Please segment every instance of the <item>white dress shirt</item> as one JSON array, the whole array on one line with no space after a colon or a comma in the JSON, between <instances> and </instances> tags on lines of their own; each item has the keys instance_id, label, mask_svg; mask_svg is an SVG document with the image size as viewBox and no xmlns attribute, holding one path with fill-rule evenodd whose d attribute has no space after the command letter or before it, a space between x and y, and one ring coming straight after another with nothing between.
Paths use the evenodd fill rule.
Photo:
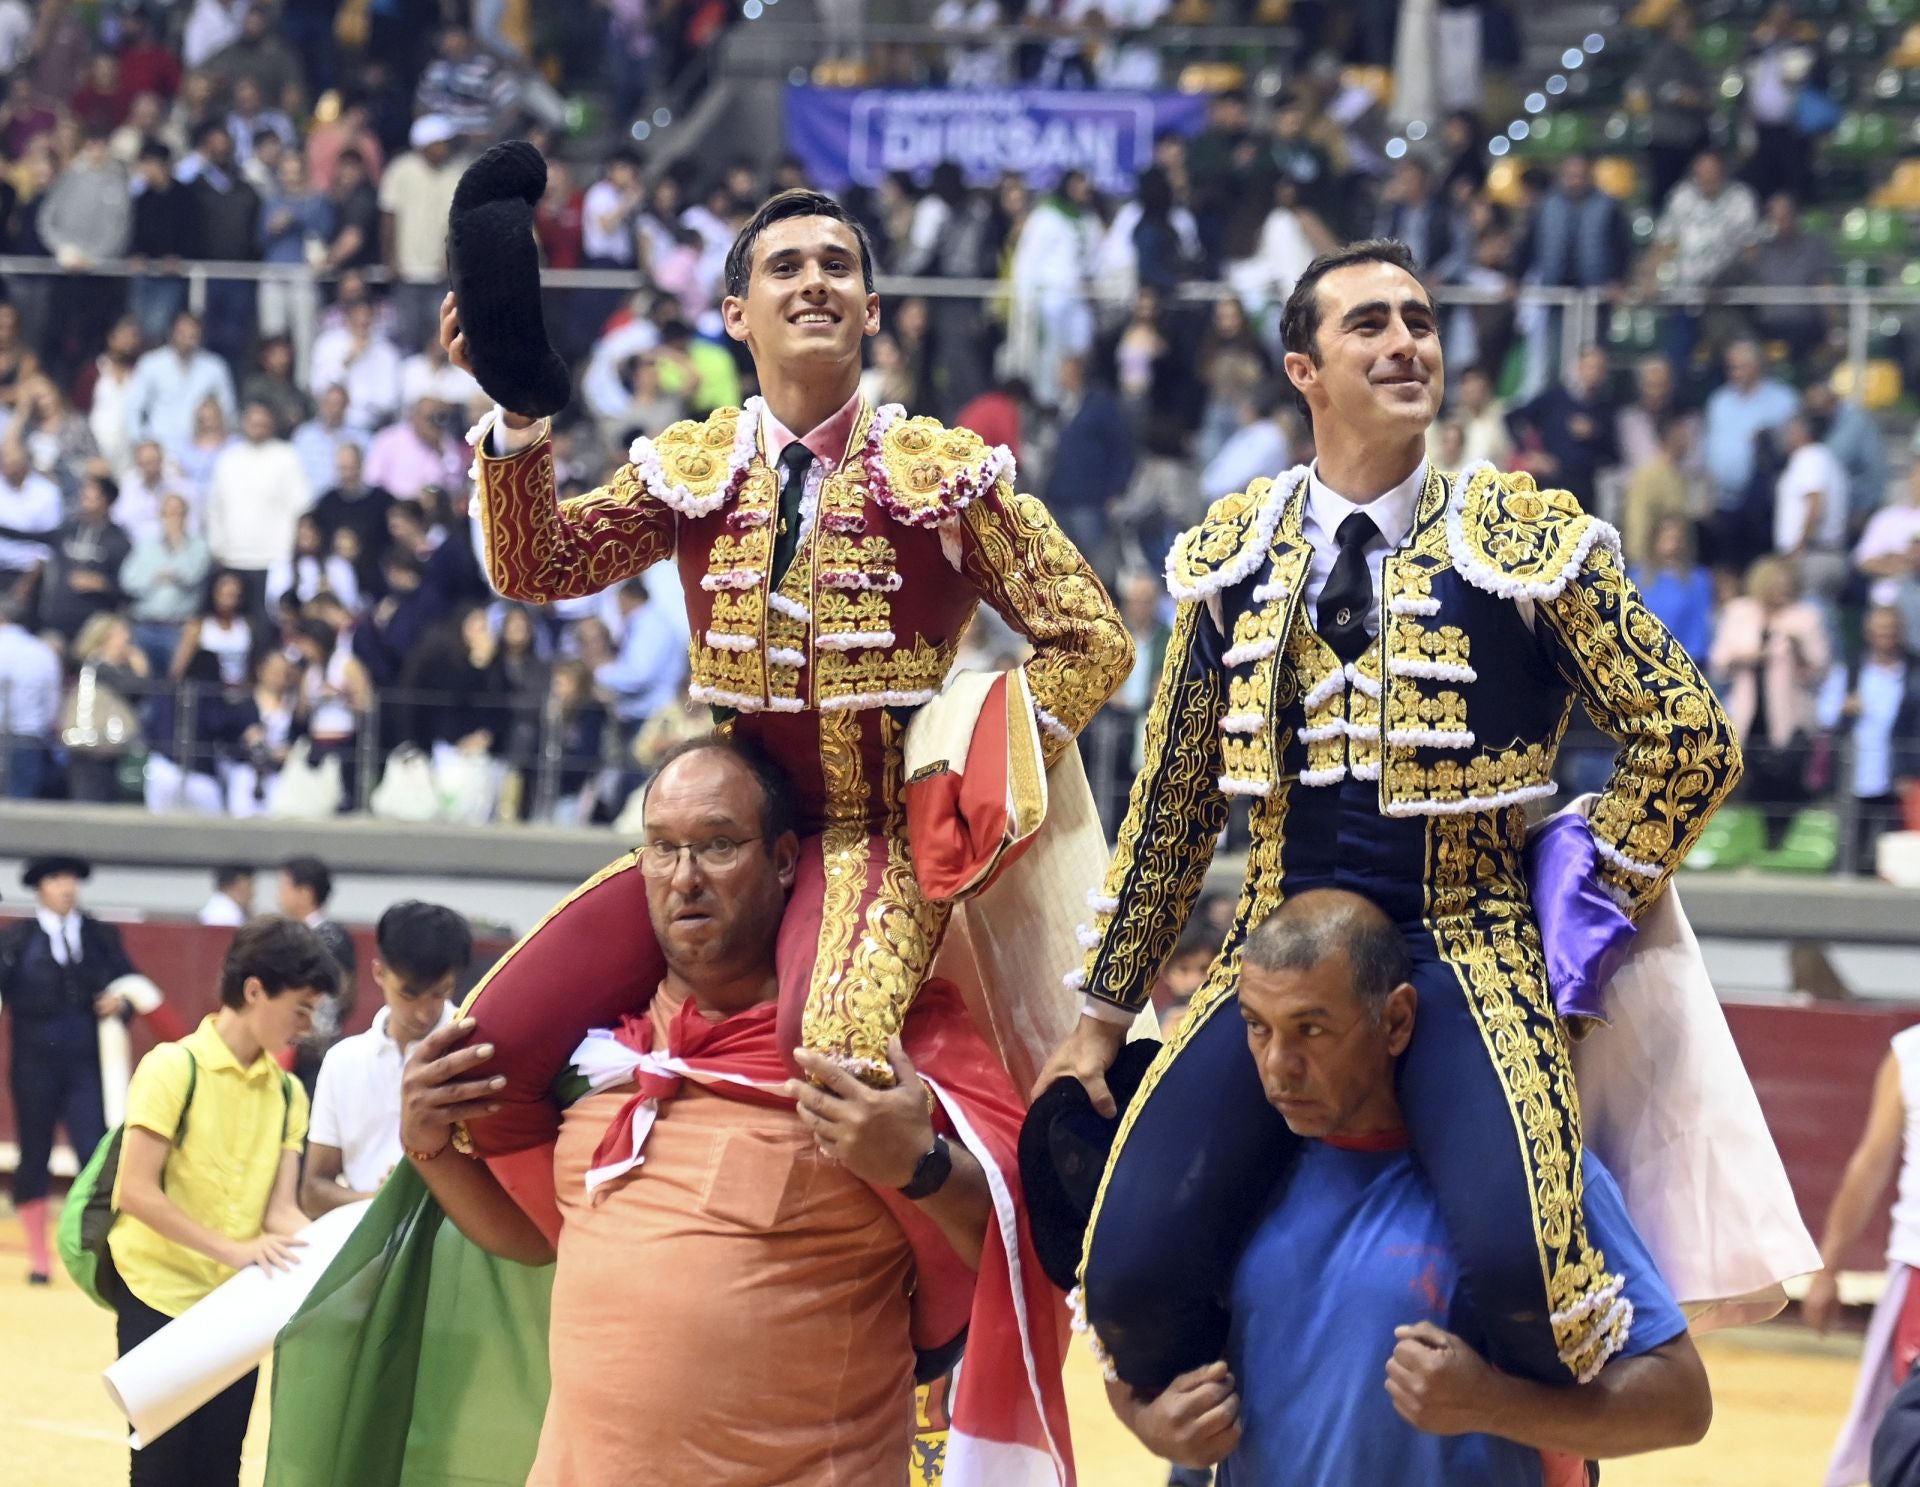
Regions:
<instances>
[{"instance_id":1,"label":"white dress shirt","mask_svg":"<svg viewBox=\"0 0 1920 1487\"><path fill-rule=\"evenodd\" d=\"M1405 480L1367 503L1351 500L1323 484L1316 463L1310 468L1308 494L1302 530L1312 552L1304 600L1308 617L1317 622L1317 601L1332 573L1340 552L1335 537L1345 518L1360 512L1370 517L1379 532L1364 548L1374 593L1378 598L1385 557L1403 544L1412 529L1417 502L1425 484L1429 464L1423 459ZM1366 625L1369 635L1379 634L1379 608L1377 603L1367 611Z\"/></svg>"},{"instance_id":2,"label":"white dress shirt","mask_svg":"<svg viewBox=\"0 0 1920 1487\"><path fill-rule=\"evenodd\" d=\"M358 1192L373 1192L404 1156L400 1136L402 1079L407 1053L388 1033L390 1011L383 1006L367 1031L341 1040L326 1054L315 1089L309 1141L338 1148L343 1157L342 1172L348 1186ZM438 1027L445 1027L455 1015L451 1001L444 1008Z\"/></svg>"},{"instance_id":3,"label":"white dress shirt","mask_svg":"<svg viewBox=\"0 0 1920 1487\"><path fill-rule=\"evenodd\" d=\"M62 674L60 660L50 646L18 625L0 622L0 738L9 734L48 741L57 723L62 693Z\"/></svg>"},{"instance_id":4,"label":"white dress shirt","mask_svg":"<svg viewBox=\"0 0 1920 1487\"><path fill-rule=\"evenodd\" d=\"M239 927L244 925L249 917L246 909L227 893L216 891L199 911L198 920L202 925L226 927Z\"/></svg>"},{"instance_id":5,"label":"white dress shirt","mask_svg":"<svg viewBox=\"0 0 1920 1487\"><path fill-rule=\"evenodd\" d=\"M50 940L55 961L63 966L75 963L82 957L81 934L81 914L76 910L60 917L42 905L36 909L36 919Z\"/></svg>"}]
</instances>

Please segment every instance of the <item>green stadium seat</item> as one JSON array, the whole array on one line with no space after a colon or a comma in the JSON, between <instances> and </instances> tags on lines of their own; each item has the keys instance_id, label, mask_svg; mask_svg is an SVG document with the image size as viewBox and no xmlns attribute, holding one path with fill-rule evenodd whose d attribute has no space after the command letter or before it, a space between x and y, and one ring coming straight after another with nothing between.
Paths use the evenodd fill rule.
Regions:
<instances>
[{"instance_id":1,"label":"green stadium seat","mask_svg":"<svg viewBox=\"0 0 1920 1487\"><path fill-rule=\"evenodd\" d=\"M1882 24L1903 24L1920 19L1920 0L1869 0L1867 7L1868 14L1876 21Z\"/></svg>"},{"instance_id":2,"label":"green stadium seat","mask_svg":"<svg viewBox=\"0 0 1920 1487\"><path fill-rule=\"evenodd\" d=\"M1736 60L1742 50L1740 36L1731 24L1717 23L1703 27L1696 33L1694 45L1695 54L1703 64L1711 68L1724 67Z\"/></svg>"},{"instance_id":3,"label":"green stadium seat","mask_svg":"<svg viewBox=\"0 0 1920 1487\"><path fill-rule=\"evenodd\" d=\"M1780 846L1758 856L1754 865L1767 872L1831 873L1838 856L1839 834L1838 818L1831 810L1809 809L1796 813Z\"/></svg>"},{"instance_id":4,"label":"green stadium seat","mask_svg":"<svg viewBox=\"0 0 1920 1487\"><path fill-rule=\"evenodd\" d=\"M1766 825L1764 816L1751 806L1730 805L1719 810L1708 820L1693 848L1682 861L1683 868L1693 871L1726 871L1746 866L1766 851Z\"/></svg>"}]
</instances>

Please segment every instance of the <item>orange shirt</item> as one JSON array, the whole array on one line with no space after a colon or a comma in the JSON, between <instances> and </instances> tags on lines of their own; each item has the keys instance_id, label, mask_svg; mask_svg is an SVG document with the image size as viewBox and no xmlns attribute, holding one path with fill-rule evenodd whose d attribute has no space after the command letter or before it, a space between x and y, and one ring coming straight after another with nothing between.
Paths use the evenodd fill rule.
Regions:
<instances>
[{"instance_id":1,"label":"orange shirt","mask_svg":"<svg viewBox=\"0 0 1920 1487\"><path fill-rule=\"evenodd\" d=\"M587 1203L583 1177L597 1144L632 1090L624 1085L578 1101L566 1114L557 1148L555 1173L563 1219L552 1298L552 1388L531 1487L904 1487L913 1431L913 1355L909 1341L910 1252L902 1231L870 1187L819 1155L795 1112L722 1098L689 1081L661 1110L647 1140L644 1164ZM679 1004L662 991L650 1008L660 1043Z\"/></svg>"}]
</instances>

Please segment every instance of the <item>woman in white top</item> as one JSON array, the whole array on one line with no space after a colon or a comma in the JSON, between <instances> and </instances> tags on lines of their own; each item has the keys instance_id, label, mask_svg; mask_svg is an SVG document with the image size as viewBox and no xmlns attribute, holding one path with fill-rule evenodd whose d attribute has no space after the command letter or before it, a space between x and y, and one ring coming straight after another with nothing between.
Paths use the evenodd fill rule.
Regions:
<instances>
[{"instance_id":1,"label":"woman in white top","mask_svg":"<svg viewBox=\"0 0 1920 1487\"><path fill-rule=\"evenodd\" d=\"M1887 1278L1868 1331L1856 1393L1825 1479L1826 1487L1853 1487L1868 1480L1870 1443L1892 1397L1912 1371L1911 1349L1896 1346L1912 1336L1920 1295L1912 1276L1920 1264L1920 1025L1896 1034L1877 1074L1866 1124L1828 1212L1820 1246L1823 1269L1814 1277L1802 1306L1804 1319L1818 1332L1828 1331L1838 1312L1837 1277L1848 1253L1878 1211L1884 1193L1898 1171L1898 1184L1886 1254Z\"/></svg>"},{"instance_id":2,"label":"woman in white top","mask_svg":"<svg viewBox=\"0 0 1920 1487\"><path fill-rule=\"evenodd\" d=\"M359 611L359 584L352 563L342 556L328 551L324 534L317 519L310 513L299 517L296 527L294 552L276 561L267 573L267 595L269 607L278 607L283 596L291 592L303 605L322 592L332 592L352 613Z\"/></svg>"},{"instance_id":3,"label":"woman in white top","mask_svg":"<svg viewBox=\"0 0 1920 1487\"><path fill-rule=\"evenodd\" d=\"M229 815L242 818L263 813L275 777L287 758L297 720L298 692L295 669L280 650L270 648L263 651L254 666L254 682L250 697L257 718L244 733L245 757L227 762L221 771Z\"/></svg>"},{"instance_id":4,"label":"woman in white top","mask_svg":"<svg viewBox=\"0 0 1920 1487\"><path fill-rule=\"evenodd\" d=\"M184 677L188 662L197 651L208 651L217 658L222 682L229 686L242 686L247 679L254 638L253 626L245 614L246 594L244 582L237 574L222 571L214 576L206 609L184 626L169 672L176 681Z\"/></svg>"}]
</instances>

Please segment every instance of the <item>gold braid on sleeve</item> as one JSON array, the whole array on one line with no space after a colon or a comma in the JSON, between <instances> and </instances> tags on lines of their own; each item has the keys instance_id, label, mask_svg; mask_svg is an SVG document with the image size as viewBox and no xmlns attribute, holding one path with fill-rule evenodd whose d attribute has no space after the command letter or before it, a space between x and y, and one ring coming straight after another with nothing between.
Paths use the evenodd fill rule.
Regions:
<instances>
[{"instance_id":1,"label":"gold braid on sleeve","mask_svg":"<svg viewBox=\"0 0 1920 1487\"><path fill-rule=\"evenodd\" d=\"M1129 806L1103 886L1093 898L1097 936L1083 967L1068 982L1089 994L1134 1011L1144 1004L1202 889L1217 839L1226 822L1229 804L1220 787L1222 672L1203 655L1200 631L1211 623L1201 603L1186 603L1179 608L1162 675L1146 722L1143 767L1132 787Z\"/></svg>"},{"instance_id":2,"label":"gold braid on sleeve","mask_svg":"<svg viewBox=\"0 0 1920 1487\"><path fill-rule=\"evenodd\" d=\"M1036 497L1017 493L1004 480L967 506L961 518L967 536L962 572L990 606L1032 643L1035 653L1025 668L1042 724L1044 753L1049 764L1076 737L1129 675L1136 655L1132 638L1099 578Z\"/></svg>"},{"instance_id":3,"label":"gold braid on sleeve","mask_svg":"<svg viewBox=\"0 0 1920 1487\"><path fill-rule=\"evenodd\" d=\"M477 491L488 575L495 588L508 599L537 603L589 596L638 573L672 553L675 539L675 513L648 494L631 465L624 465L609 484L563 502L557 501L551 443L544 439L527 450L505 458L479 457Z\"/></svg>"},{"instance_id":4,"label":"gold braid on sleeve","mask_svg":"<svg viewBox=\"0 0 1920 1487\"><path fill-rule=\"evenodd\" d=\"M1622 745L1611 778L1592 811L1591 824L1602 861L1602 881L1634 918L1650 905L1713 813L1732 790L1743 770L1739 746L1727 716L1693 659L1644 605L1611 546L1595 544L1572 583L1537 609L1562 650L1561 667L1595 724Z\"/></svg>"}]
</instances>

